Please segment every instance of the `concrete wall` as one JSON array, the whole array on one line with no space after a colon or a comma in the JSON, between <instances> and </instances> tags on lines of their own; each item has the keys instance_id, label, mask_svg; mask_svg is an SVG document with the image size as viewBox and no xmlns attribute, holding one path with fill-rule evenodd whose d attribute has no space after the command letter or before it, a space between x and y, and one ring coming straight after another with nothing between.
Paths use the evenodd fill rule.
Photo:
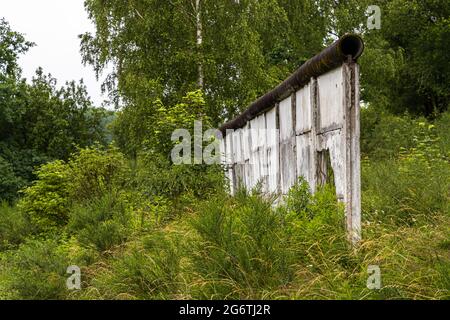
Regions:
<instances>
[{"instance_id":1,"label":"concrete wall","mask_svg":"<svg viewBox=\"0 0 450 320\"><path fill-rule=\"evenodd\" d=\"M346 220L350 239L356 243L360 238L360 177L359 120L359 69L357 63L344 63L342 66L311 80L307 85L287 97L268 110L247 122L244 127L227 133L221 144L223 159L232 194L241 184L251 189L260 183L264 192L285 195L301 175L309 182L312 191L327 181L335 184L338 199L345 203Z\"/></svg>"}]
</instances>

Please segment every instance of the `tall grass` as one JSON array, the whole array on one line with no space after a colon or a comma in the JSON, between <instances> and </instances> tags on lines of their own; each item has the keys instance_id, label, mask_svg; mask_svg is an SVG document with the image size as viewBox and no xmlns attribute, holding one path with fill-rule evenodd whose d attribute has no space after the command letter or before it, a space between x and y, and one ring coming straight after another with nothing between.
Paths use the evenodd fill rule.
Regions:
<instances>
[{"instance_id":1,"label":"tall grass","mask_svg":"<svg viewBox=\"0 0 450 320\"><path fill-rule=\"evenodd\" d=\"M278 206L274 205L275 196L270 198L256 190L241 189L232 197L224 191L222 177L217 168L185 167L173 168L167 162L153 163L150 154L138 161L137 167L126 168L122 156L89 150L63 166L69 175L64 183L87 187L80 197L74 195L55 204L65 221L59 228L38 233L30 222L30 216L53 218L54 213L43 210L38 203L52 199L53 180L44 179L35 185L29 206L0 205L0 298L75 299L388 299L450 299L450 160L448 130L450 117L446 113L433 123L423 119L399 119L390 115L387 122L370 118L363 121L373 127L363 139L364 155L362 167L362 225L363 239L357 247L348 245L343 208L336 200L334 189L326 185L313 195L305 181L300 180ZM70 292L65 288L66 268L74 263L82 269L82 290ZM380 267L382 286L378 291L367 288L368 268L371 264ZM46 166L48 177L57 177L61 165ZM92 166L100 165L93 178L82 166L87 161ZM121 158L117 177L109 164ZM392 125L396 128L395 140L386 136ZM408 125L413 133L402 145L400 140L408 135Z\"/></svg>"},{"instance_id":2,"label":"tall grass","mask_svg":"<svg viewBox=\"0 0 450 320\"><path fill-rule=\"evenodd\" d=\"M450 218L445 215L435 215L433 219L417 220L413 226L399 221L364 219L363 240L357 248L349 246L343 224L343 210L336 202L331 189L327 188L309 196L304 184L299 184L293 190L282 207L274 208L271 201L255 192L240 191L235 197L220 195L198 205L194 215L177 220L158 232L129 243L127 247L117 251L116 255L91 266L89 273L93 275L82 294L82 298L135 299L337 299L448 299L450 292L448 277L450 258L448 254L450 239ZM371 264L381 268L382 289L378 290L367 289L368 268Z\"/></svg>"}]
</instances>

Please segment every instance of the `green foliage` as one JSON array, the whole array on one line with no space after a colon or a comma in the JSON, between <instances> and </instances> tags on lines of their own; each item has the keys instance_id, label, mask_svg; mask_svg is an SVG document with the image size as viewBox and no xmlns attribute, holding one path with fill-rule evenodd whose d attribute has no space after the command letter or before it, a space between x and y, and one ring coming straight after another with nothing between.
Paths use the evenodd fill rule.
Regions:
<instances>
[{"instance_id":1,"label":"green foliage","mask_svg":"<svg viewBox=\"0 0 450 320\"><path fill-rule=\"evenodd\" d=\"M169 157L172 148L174 144L171 140L172 132L177 129L187 129L193 136L194 120L202 121L202 125L205 130L210 128L211 123L209 117L204 114L205 100L201 91L188 92L182 99L182 102L167 106L158 98L142 107L138 106L131 108L126 108L119 113L112 125L115 140L122 151L135 158L138 152L144 150L149 151Z\"/></svg>"},{"instance_id":2,"label":"green foliage","mask_svg":"<svg viewBox=\"0 0 450 320\"><path fill-rule=\"evenodd\" d=\"M24 196L18 204L19 208L29 215L32 223L42 229L55 227L63 225L67 222L68 214L68 208L70 204L70 188L71 178L68 166L62 161L58 160L42 166L36 173L38 178L33 185L23 190Z\"/></svg>"},{"instance_id":3,"label":"green foliage","mask_svg":"<svg viewBox=\"0 0 450 320\"><path fill-rule=\"evenodd\" d=\"M68 164L70 168L71 192L72 199L76 201L81 201L101 196L105 193L110 192L114 186L120 188L125 185L127 176L129 175L129 170L127 162L122 154L116 148L111 147L106 150L103 150L98 148L90 148L80 149L78 153L71 158Z\"/></svg>"},{"instance_id":4,"label":"green foliage","mask_svg":"<svg viewBox=\"0 0 450 320\"><path fill-rule=\"evenodd\" d=\"M7 202L2 202L0 205L0 251L12 248L22 243L25 238L34 232L34 227L31 223L27 216L23 214L23 212L16 207L11 207Z\"/></svg>"},{"instance_id":5,"label":"green foliage","mask_svg":"<svg viewBox=\"0 0 450 320\"><path fill-rule=\"evenodd\" d=\"M216 2L212 1L200 1L200 7L196 8L188 1L183 0L169 1L151 1L143 0L132 3L104 2L96 0L86 1L86 8L96 26L96 34L87 33L82 36L82 53L85 62L91 64L98 73L110 62L120 62L121 68L116 69L104 85L117 103L119 96L126 97L133 107L147 104L148 97L155 98L155 91L164 96L164 103L178 101L185 93L195 89L199 80L199 66L202 67L204 79L203 91L207 93L207 102L205 113L211 116L214 122L221 118L224 105L228 116L242 108L270 87L274 85L286 75L286 70L279 72L267 68L266 56L272 55L272 38L281 44L283 36L287 36L287 21L285 13L276 1L242 1L238 3L231 1ZM197 45L197 32L202 29L202 45ZM198 12L201 18L200 24L194 19ZM279 61L281 68L286 68L283 62Z\"/></svg>"},{"instance_id":6,"label":"green foliage","mask_svg":"<svg viewBox=\"0 0 450 320\"><path fill-rule=\"evenodd\" d=\"M27 52L29 48L33 46L33 43L26 41L22 34L15 32L11 29L9 25L3 17L0 20L0 79L3 79L3 76L15 76L20 73L20 69L17 63L18 57L21 54Z\"/></svg>"},{"instance_id":7,"label":"green foliage","mask_svg":"<svg viewBox=\"0 0 450 320\"><path fill-rule=\"evenodd\" d=\"M126 97L134 108L146 104L148 97L164 96L163 102L179 100L184 93L193 89L198 82L200 65L203 72L207 105L205 113L211 116L214 124L231 117L305 61L322 50L324 45L349 32L362 33L366 42L366 52L361 60L363 95L364 101L392 111L428 115L446 110L449 103L449 63L448 42L450 6L446 0L394 0L382 1L354 0L340 1L286 0L223 2L200 1L202 45L196 44L199 26L194 18L198 10L187 1L182 0L167 2L142 0L132 4L116 3L105 4L97 0L90 0L86 6L96 26L96 33L82 35L82 50L85 62L100 71L111 61L119 66L105 84L117 102L119 96ZM381 29L368 30L366 9L370 5L381 6Z\"/></svg>"},{"instance_id":8,"label":"green foliage","mask_svg":"<svg viewBox=\"0 0 450 320\"><path fill-rule=\"evenodd\" d=\"M45 241L39 240L30 240L20 246L18 250L10 252L2 257L2 265L7 267L7 273L1 276L7 277L3 280L5 293L0 293L0 295L7 293L9 298L22 299L44 300L53 299L65 299L67 294L66 281L67 277L66 270L69 265L71 265L64 247L61 247L56 240L50 239Z\"/></svg>"},{"instance_id":9,"label":"green foliage","mask_svg":"<svg viewBox=\"0 0 450 320\"><path fill-rule=\"evenodd\" d=\"M450 152L450 145L447 135L449 120L448 112L444 113L434 122L430 122L423 118L414 119L408 116L401 117L382 113L377 113L371 107L362 112L362 129L361 146L364 156L362 168L363 173L362 178L363 202L366 213L376 220L392 220L398 223L410 223L450 211L449 205L450 171L448 164Z\"/></svg>"},{"instance_id":10,"label":"green foliage","mask_svg":"<svg viewBox=\"0 0 450 320\"><path fill-rule=\"evenodd\" d=\"M193 263L195 271L203 281L198 293L202 298L261 298L272 293L278 288L286 286L294 279L296 263L304 258L304 251L316 241L323 241L323 237L335 231L337 235L343 234L343 228L337 228L335 224L342 225L343 214L338 208L334 194L325 189L312 196L308 190L308 185L301 181L299 185L295 186L286 200L286 205L274 210L271 199L265 199L256 192L250 194L244 190L240 190L235 198L220 195L202 206L197 217L193 222L193 226L198 233L200 238L192 253L194 256Z\"/></svg>"},{"instance_id":11,"label":"green foliage","mask_svg":"<svg viewBox=\"0 0 450 320\"><path fill-rule=\"evenodd\" d=\"M149 134L144 143L147 150L153 150L164 155L168 155L175 144L170 140L172 132L177 129L187 129L193 138L194 132L194 121L201 121L203 128L208 129L210 128L210 122L209 117L204 114L205 102L204 97L201 91L196 91L187 93L182 102L168 108L163 105L161 101L157 101L156 116L156 122L153 128L149 128Z\"/></svg>"},{"instance_id":12,"label":"green foliage","mask_svg":"<svg viewBox=\"0 0 450 320\"><path fill-rule=\"evenodd\" d=\"M428 219L440 214L449 212L450 169L448 165L448 160L436 154L438 150L435 145L421 142L416 147L403 151L400 158L375 162L366 159L363 165L363 179L362 183L363 193L363 202L366 212L373 220L391 220L399 222L412 224L419 220Z\"/></svg>"},{"instance_id":13,"label":"green foliage","mask_svg":"<svg viewBox=\"0 0 450 320\"><path fill-rule=\"evenodd\" d=\"M379 5L382 11L381 21L381 30L370 30L365 33L365 37L367 50L361 61L363 76L363 99L378 107L384 107L393 112L400 113L407 111L414 114L430 116L448 109L449 103L449 91L450 57L447 49L449 45L449 25L450 3L445 0L391 0L370 2Z\"/></svg>"},{"instance_id":14,"label":"green foliage","mask_svg":"<svg viewBox=\"0 0 450 320\"><path fill-rule=\"evenodd\" d=\"M100 251L104 251L110 249L115 245L119 245L125 241L131 232L131 216L126 205L126 201L123 200L124 195L115 192L107 193L97 199L96 198L83 205L77 205L71 210L69 219L68 230L76 234L77 239L79 240L80 244L86 247L92 247Z\"/></svg>"},{"instance_id":15,"label":"green foliage","mask_svg":"<svg viewBox=\"0 0 450 320\"><path fill-rule=\"evenodd\" d=\"M377 110L374 107L362 108L361 117L361 150L364 157L369 157L372 159L380 159L397 158L403 150L408 150L425 145L432 148L437 148L440 150L426 150L430 157L448 157L450 146L447 127L450 125L449 112L442 113L439 118L432 122L422 117L418 118L414 118L408 115L398 116Z\"/></svg>"},{"instance_id":16,"label":"green foliage","mask_svg":"<svg viewBox=\"0 0 450 320\"><path fill-rule=\"evenodd\" d=\"M398 212L396 220L373 211L378 208L369 201L383 195L392 196L391 180L381 177L385 181L384 190L377 189L379 180L374 180L363 192L364 215L363 240L359 248L350 248L346 238L342 208L337 202L332 188L326 186L311 195L307 184L302 180L290 190L289 194L277 208L273 208L273 200L261 195L256 191L251 193L241 190L234 197L220 193L185 210L189 215L157 225L140 233L133 233L139 211L127 211L134 205L129 195L119 191L75 206L71 211L68 230L74 239L49 246L49 241L36 240L29 251L28 242L19 249L16 257L2 261L0 269L0 287L14 297L49 297L65 298L54 270L61 253L67 260L88 263L83 269L83 290L71 294L70 298L93 299L157 299L196 298L223 299L242 298L351 299L448 298L448 249L450 224L448 210L437 211L424 220L414 212L415 223L406 223ZM383 290L377 291L366 289L367 265L378 264L382 269ZM95 256L79 249L79 245L86 250L108 250L108 255ZM44 253L53 264L38 264ZM425 203L421 210L440 201L435 199ZM422 176L404 188L407 193ZM419 197L425 198L433 193L429 189ZM405 168L411 159L403 155ZM410 201L407 195L401 195L403 201ZM24 283L24 279L31 276L33 281ZM37 270L41 272L38 277L31 274ZM51 248L51 252L43 252L46 247ZM363 178L368 175L364 169ZM22 260L27 261L17 267Z\"/></svg>"},{"instance_id":17,"label":"green foliage","mask_svg":"<svg viewBox=\"0 0 450 320\"><path fill-rule=\"evenodd\" d=\"M194 269L203 278L205 283L202 287L202 293L205 297L222 298L230 294L229 298L239 298L238 288L242 290L258 287L267 290L271 287L287 283L292 276L292 270L289 270L289 251L279 233L281 222L271 209L271 202L263 200L257 196L241 194L234 204L234 199L221 200L217 199L207 204L194 222L194 228L199 234L201 240L195 248Z\"/></svg>"},{"instance_id":18,"label":"green foliage","mask_svg":"<svg viewBox=\"0 0 450 320\"><path fill-rule=\"evenodd\" d=\"M25 182L22 178L16 176L14 171L12 165L2 157L0 155L0 191L1 199L11 200L15 198L17 191L23 186Z\"/></svg>"},{"instance_id":19,"label":"green foliage","mask_svg":"<svg viewBox=\"0 0 450 320\"><path fill-rule=\"evenodd\" d=\"M298 183L291 188L285 201L285 205L278 208L284 217L286 225L286 232L290 233L299 237L304 241L319 241L333 230L336 235L342 235L345 230L343 206L339 205L336 198L334 187L327 185L317 191L314 195L310 193L309 185L302 177Z\"/></svg>"},{"instance_id":20,"label":"green foliage","mask_svg":"<svg viewBox=\"0 0 450 320\"><path fill-rule=\"evenodd\" d=\"M128 168L125 159L116 149L112 148L105 150L88 148L79 150L67 163L59 160L48 163L39 168L36 173L38 179L32 185L23 190L23 196L18 205L20 209L30 216L32 223L42 229L62 226L67 223L70 209L73 203L82 203L87 200L94 199L110 192L116 187L123 187Z\"/></svg>"},{"instance_id":21,"label":"green foliage","mask_svg":"<svg viewBox=\"0 0 450 320\"><path fill-rule=\"evenodd\" d=\"M17 64L19 55L24 53L33 45L26 41L22 35L11 30L7 22L2 19L0 23L0 168L2 175L0 183L0 199L12 201L17 197L16 191L36 178L33 174L35 168L49 161L58 159L67 160L70 154L76 151L76 146L85 147L96 142L105 144L107 136L105 120L111 114L103 109L94 109L83 83L68 82L65 86L58 88L55 79L50 75L46 76L40 67L29 84L21 76L21 71Z\"/></svg>"},{"instance_id":22,"label":"green foliage","mask_svg":"<svg viewBox=\"0 0 450 320\"><path fill-rule=\"evenodd\" d=\"M207 198L216 192L220 192L224 187L225 181L223 173L220 166L196 165L174 165L166 158L153 153L142 153L139 159L136 172L136 182L141 190L149 196L161 195L170 198L177 198L184 194L190 193L197 198Z\"/></svg>"},{"instance_id":23,"label":"green foliage","mask_svg":"<svg viewBox=\"0 0 450 320\"><path fill-rule=\"evenodd\" d=\"M444 112L434 121L433 125L435 125L435 128L438 139L436 141L439 146L441 154L442 154L446 155L448 159L450 156L450 130L448 129L450 126L450 112Z\"/></svg>"},{"instance_id":24,"label":"green foliage","mask_svg":"<svg viewBox=\"0 0 450 320\"><path fill-rule=\"evenodd\" d=\"M405 1L393 0L386 7L387 16L384 27L385 36L393 47L398 46L405 49L406 66L400 70L401 80L398 86L401 95L397 101L412 111L428 115L446 110L450 101L449 89L450 57L447 49L450 44L450 4L444 0L424 0Z\"/></svg>"},{"instance_id":25,"label":"green foliage","mask_svg":"<svg viewBox=\"0 0 450 320\"><path fill-rule=\"evenodd\" d=\"M80 298L115 299L159 299L176 298L177 291L180 289L181 285L180 273L181 269L180 264L181 253L180 239L169 233L163 232L157 232L143 238L141 242L129 250L112 261L111 265L106 269L104 268L95 272L96 276L91 282L89 287L85 291L80 293ZM93 271L97 266L92 266Z\"/></svg>"}]
</instances>

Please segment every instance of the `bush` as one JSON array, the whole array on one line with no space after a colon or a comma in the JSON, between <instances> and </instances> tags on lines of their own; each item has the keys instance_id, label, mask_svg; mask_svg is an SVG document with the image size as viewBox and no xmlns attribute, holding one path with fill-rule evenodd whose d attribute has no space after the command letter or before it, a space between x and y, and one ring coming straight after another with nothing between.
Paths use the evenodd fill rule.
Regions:
<instances>
[{"instance_id":1,"label":"bush","mask_svg":"<svg viewBox=\"0 0 450 320\"><path fill-rule=\"evenodd\" d=\"M204 298L266 298L276 294L278 290L290 284L294 279L297 264L307 260L306 250L318 241L324 241L324 236L334 234L339 228L340 244L346 243L342 226L344 218L333 193L327 189L320 190L313 197L309 192L305 181L299 183L285 200L286 204L277 209L273 209L273 199L263 197L256 191L249 193L242 188L235 197L220 195L201 206L198 216L193 220L193 225L199 236L199 240L195 247L193 263L197 276L203 279L198 295Z\"/></svg>"},{"instance_id":2,"label":"bush","mask_svg":"<svg viewBox=\"0 0 450 320\"><path fill-rule=\"evenodd\" d=\"M441 154L435 141L418 141L416 147L401 152L398 159L376 161L364 160L362 167L362 200L364 215L370 217L371 220L391 220L400 223L406 223L410 224L416 221L431 218L439 214L449 213L450 181L450 167L445 156Z\"/></svg>"},{"instance_id":3,"label":"bush","mask_svg":"<svg viewBox=\"0 0 450 320\"><path fill-rule=\"evenodd\" d=\"M446 155L448 160L450 157L450 129L449 131L450 123L450 110L448 110L448 111L439 115L439 116L434 123L435 126L438 139L438 143L440 148L441 154L442 154Z\"/></svg>"},{"instance_id":4,"label":"bush","mask_svg":"<svg viewBox=\"0 0 450 320\"><path fill-rule=\"evenodd\" d=\"M12 166L7 160L0 156L0 201L5 200L12 202L17 196L17 192L26 182L21 178L16 176Z\"/></svg>"},{"instance_id":5,"label":"bush","mask_svg":"<svg viewBox=\"0 0 450 320\"><path fill-rule=\"evenodd\" d=\"M361 115L361 152L363 157L369 157L373 160L378 159L383 159L396 158L403 149L409 149L417 146L417 141L434 141L437 137L437 133L434 125L424 118L413 118L408 115L398 116L382 112L371 107L362 110Z\"/></svg>"},{"instance_id":6,"label":"bush","mask_svg":"<svg viewBox=\"0 0 450 320\"><path fill-rule=\"evenodd\" d=\"M32 185L23 190L24 195L18 204L19 209L29 216L32 224L43 230L63 225L67 222L68 216L68 211L70 203L70 192L71 176L69 168L65 162L58 160L44 165L39 168L36 173L38 178Z\"/></svg>"},{"instance_id":7,"label":"bush","mask_svg":"<svg viewBox=\"0 0 450 320\"><path fill-rule=\"evenodd\" d=\"M182 252L180 242L181 239L167 232L159 231L143 238L139 243L111 261L107 268L96 269L95 276L90 282L90 286L81 294L81 298L122 299L174 299L181 287L181 270L180 261ZM95 265L90 268L95 271Z\"/></svg>"},{"instance_id":8,"label":"bush","mask_svg":"<svg viewBox=\"0 0 450 320\"><path fill-rule=\"evenodd\" d=\"M201 208L197 218L193 222L194 229L198 232L200 239L195 247L193 263L197 276L203 279L199 294L202 298L240 298L251 293L254 288L262 288L269 289L274 286L286 283L292 275L292 271L286 272L285 267L290 264L285 262L286 247L282 251L283 241L279 237L277 230L281 224L281 220L274 213L271 209L272 203L261 198L257 195L248 194L242 190L240 194L236 199L224 195L215 198L208 202ZM283 279L287 273L287 279Z\"/></svg>"},{"instance_id":9,"label":"bush","mask_svg":"<svg viewBox=\"0 0 450 320\"><path fill-rule=\"evenodd\" d=\"M337 202L334 186L326 185L318 189L315 194L311 194L308 183L301 177L298 182L289 190L288 195L285 200L285 204L279 208L280 213L283 214L287 228L286 232L290 232L304 238L302 241L311 241L320 240L323 232L330 233L330 227L333 228L336 234L342 234L345 230L345 219L343 205Z\"/></svg>"},{"instance_id":10,"label":"bush","mask_svg":"<svg viewBox=\"0 0 450 320\"><path fill-rule=\"evenodd\" d=\"M0 202L0 250L10 249L16 246L22 242L27 236L31 234L35 231L30 221L27 216L22 213L17 207L11 207L7 202Z\"/></svg>"},{"instance_id":11,"label":"bush","mask_svg":"<svg viewBox=\"0 0 450 320\"><path fill-rule=\"evenodd\" d=\"M220 166L200 165L172 165L169 159L151 152L141 153L138 161L136 175L136 181L138 188L149 195L159 195L171 198L176 198L184 194L191 193L195 198L205 199L215 193L224 189L225 185L224 175Z\"/></svg>"},{"instance_id":12,"label":"bush","mask_svg":"<svg viewBox=\"0 0 450 320\"><path fill-rule=\"evenodd\" d=\"M124 186L129 175L129 167L123 155L115 147L110 147L109 149L103 150L96 148L92 148L80 149L78 153L72 156L69 162L71 178L71 196L74 201L82 201L92 199L100 196L115 187L119 188Z\"/></svg>"},{"instance_id":13,"label":"bush","mask_svg":"<svg viewBox=\"0 0 450 320\"><path fill-rule=\"evenodd\" d=\"M51 299L65 299L68 292L66 286L66 280L68 276L66 273L67 268L71 264L64 249L60 247L57 241L53 239L43 240L29 240L20 246L18 250L10 252L2 257L3 274L0 277L3 278L3 289L8 291L7 296L16 299L40 299L44 300ZM0 293L0 295L6 295L6 293Z\"/></svg>"},{"instance_id":14,"label":"bush","mask_svg":"<svg viewBox=\"0 0 450 320\"><path fill-rule=\"evenodd\" d=\"M59 160L51 162L40 167L36 173L38 179L29 187L23 190L24 195L18 205L21 210L30 216L31 222L43 231L67 224L71 206L75 203L79 203L100 197L104 194L109 192L115 187L122 187L125 183L128 167L122 155L114 147L106 151L88 148L79 150L77 154L73 155L68 163Z\"/></svg>"},{"instance_id":15,"label":"bush","mask_svg":"<svg viewBox=\"0 0 450 320\"><path fill-rule=\"evenodd\" d=\"M70 213L70 217L68 226L68 230L75 234L82 245L86 247L92 247L100 251L104 251L112 248L113 246L123 244L132 231L131 224L132 226L131 216L124 200L124 195L119 192L113 191L109 193L106 193L98 199L93 199L84 204L74 206Z\"/></svg>"}]
</instances>

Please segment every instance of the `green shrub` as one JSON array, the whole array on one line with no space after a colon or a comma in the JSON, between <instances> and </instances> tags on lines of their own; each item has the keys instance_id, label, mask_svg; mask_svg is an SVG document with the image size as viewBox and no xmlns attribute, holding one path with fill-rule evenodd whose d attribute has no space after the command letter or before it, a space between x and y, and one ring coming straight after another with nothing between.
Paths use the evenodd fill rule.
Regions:
<instances>
[{"instance_id":1,"label":"green shrub","mask_svg":"<svg viewBox=\"0 0 450 320\"><path fill-rule=\"evenodd\" d=\"M448 111L439 115L439 116L434 123L435 126L438 139L438 143L442 154L446 155L448 160L450 157L450 129L449 131L450 125L450 110L448 110Z\"/></svg>"},{"instance_id":2,"label":"green shrub","mask_svg":"<svg viewBox=\"0 0 450 320\"><path fill-rule=\"evenodd\" d=\"M133 191L129 193L130 211L133 211L132 222L133 228L142 232L148 232L162 227L173 221L178 212L174 207L174 204L172 200L164 196L157 196L157 195L150 197L143 193L137 191Z\"/></svg>"},{"instance_id":3,"label":"green shrub","mask_svg":"<svg viewBox=\"0 0 450 320\"><path fill-rule=\"evenodd\" d=\"M0 250L9 249L16 246L22 242L28 235L32 234L35 230L27 216L21 211L16 207L11 207L7 202L0 202Z\"/></svg>"},{"instance_id":4,"label":"green shrub","mask_svg":"<svg viewBox=\"0 0 450 320\"><path fill-rule=\"evenodd\" d=\"M438 214L448 213L450 209L449 199L450 195L450 166L445 158L436 147L436 143L430 142L419 142L416 147L402 152L398 159L376 161L364 160L362 168L362 201L364 216L370 217L371 220L391 220L400 223L406 223L410 224L416 221L434 217Z\"/></svg>"},{"instance_id":5,"label":"green shrub","mask_svg":"<svg viewBox=\"0 0 450 320\"><path fill-rule=\"evenodd\" d=\"M138 161L136 173L136 183L139 189L150 196L159 195L174 199L189 193L196 198L205 199L215 193L224 189L225 183L224 175L220 166L198 165L172 165L169 159L150 152L145 153L141 153Z\"/></svg>"},{"instance_id":6,"label":"green shrub","mask_svg":"<svg viewBox=\"0 0 450 320\"><path fill-rule=\"evenodd\" d=\"M318 189L315 194L311 194L308 183L301 177L298 182L290 189L285 201L284 205L280 206L279 210L283 215L287 225L290 229L285 230L288 232L292 232L310 241L320 240L321 236L321 231L325 230L325 232L330 233L330 227L333 228L336 234L342 234L345 229L345 219L343 205L337 202L334 186L326 185Z\"/></svg>"},{"instance_id":7,"label":"green shrub","mask_svg":"<svg viewBox=\"0 0 450 320\"><path fill-rule=\"evenodd\" d=\"M370 157L370 160L395 158L400 154L401 150L408 150L417 146L418 142L435 141L438 137L439 131L436 130L435 125L423 117L419 118L413 118L409 115L397 116L377 110L372 107L366 109L362 109L361 116L361 152L364 157ZM441 122L447 122L447 129L449 124L448 117L444 114L441 118Z\"/></svg>"},{"instance_id":8,"label":"green shrub","mask_svg":"<svg viewBox=\"0 0 450 320\"><path fill-rule=\"evenodd\" d=\"M20 246L18 250L9 252L2 257L2 274L4 290L8 291L8 297L19 299L65 299L67 293L66 280L68 276L66 273L67 268L71 264L64 249L60 247L57 241L52 239L44 240L29 240Z\"/></svg>"},{"instance_id":9,"label":"green shrub","mask_svg":"<svg viewBox=\"0 0 450 320\"><path fill-rule=\"evenodd\" d=\"M71 205L99 197L117 187L123 187L125 183L128 167L122 155L114 147L106 151L88 148L79 150L78 154L74 154L68 163L59 160L48 163L42 166L36 171L37 179L31 186L23 190L23 196L18 205L21 210L30 216L32 224L45 231L52 228L64 226L68 221ZM115 228L111 226L107 228Z\"/></svg>"},{"instance_id":10,"label":"green shrub","mask_svg":"<svg viewBox=\"0 0 450 320\"><path fill-rule=\"evenodd\" d=\"M46 229L64 225L67 221L68 217L68 211L70 204L70 192L71 176L69 166L64 162L58 160L44 165L39 168L36 173L38 178L32 185L23 190L24 195L18 204L19 209L29 215L32 224L37 226L40 229Z\"/></svg>"},{"instance_id":11,"label":"green shrub","mask_svg":"<svg viewBox=\"0 0 450 320\"><path fill-rule=\"evenodd\" d=\"M16 176L12 166L7 160L0 156L0 201L5 200L11 201L15 199L17 195L17 191L26 183L22 178Z\"/></svg>"},{"instance_id":12,"label":"green shrub","mask_svg":"<svg viewBox=\"0 0 450 320\"><path fill-rule=\"evenodd\" d=\"M180 243L180 239L169 233L160 231L145 237L136 245L111 261L107 268L102 268L95 273L95 277L90 281L90 285L84 292L80 292L83 298L122 299L174 299L181 287L180 259L182 253Z\"/></svg>"},{"instance_id":13,"label":"green shrub","mask_svg":"<svg viewBox=\"0 0 450 320\"><path fill-rule=\"evenodd\" d=\"M305 260L305 251L326 234L332 234L339 229L342 237L344 216L337 203L334 194L327 189L323 189L313 196L309 194L308 185L304 182L300 182L285 200L286 204L277 209L273 208L273 198L265 198L256 191L249 193L242 188L235 197L221 195L212 199L202 206L198 215L193 221L193 225L200 238L195 247L193 263L196 273L203 281L198 293L201 298L261 298L276 294L277 290L290 284L295 275L295 264Z\"/></svg>"},{"instance_id":14,"label":"green shrub","mask_svg":"<svg viewBox=\"0 0 450 320\"><path fill-rule=\"evenodd\" d=\"M103 150L96 148L92 148L80 149L78 153L72 156L69 162L71 177L71 196L74 201L82 201L92 199L110 191L114 187L123 187L129 174L129 167L123 155L115 147L110 147L109 149Z\"/></svg>"},{"instance_id":15,"label":"green shrub","mask_svg":"<svg viewBox=\"0 0 450 320\"><path fill-rule=\"evenodd\" d=\"M334 186L327 185L319 187L314 194L310 194L308 184L301 178L298 183L291 188L286 199L286 203L278 209L284 218L285 222L285 228L283 232L289 235L291 244L297 255L296 263L297 267L313 266L319 270L325 266L318 262L326 257L338 257L336 263L341 268L348 268L354 263L349 255L351 249L345 227L346 220L344 212L344 205L337 200Z\"/></svg>"},{"instance_id":16,"label":"green shrub","mask_svg":"<svg viewBox=\"0 0 450 320\"><path fill-rule=\"evenodd\" d=\"M260 288L269 289L275 286L287 283L293 274L289 267L287 259L288 249L278 233L282 220L271 210L272 202L263 199L258 195L247 194L243 189L236 198L224 195L213 198L202 206L197 217L193 222L193 227L198 233L200 238L196 245L192 254L194 255L193 264L197 276L203 280L196 294L203 298L236 298L251 295L253 289Z\"/></svg>"},{"instance_id":17,"label":"green shrub","mask_svg":"<svg viewBox=\"0 0 450 320\"><path fill-rule=\"evenodd\" d=\"M74 233L82 245L86 247L92 247L100 251L104 251L109 249L124 242L132 231L131 227L132 223L130 214L125 203L123 194L114 191L109 193L106 193L99 198L95 198L84 204L79 204L74 206L70 213L70 217L68 227L69 230Z\"/></svg>"}]
</instances>

